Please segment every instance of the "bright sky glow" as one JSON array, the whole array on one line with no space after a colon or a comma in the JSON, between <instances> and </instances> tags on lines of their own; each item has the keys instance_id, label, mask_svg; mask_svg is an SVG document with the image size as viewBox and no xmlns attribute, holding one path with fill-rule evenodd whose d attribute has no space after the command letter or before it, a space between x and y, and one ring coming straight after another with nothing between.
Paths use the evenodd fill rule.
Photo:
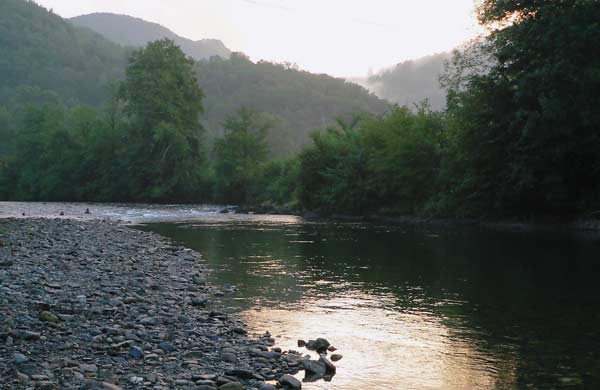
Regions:
<instances>
[{"instance_id":1,"label":"bright sky glow","mask_svg":"<svg viewBox=\"0 0 600 390\"><path fill-rule=\"evenodd\" d=\"M327 73L337 76L364 76L369 71L391 66L401 61L452 49L480 32L475 19L475 0L168 0L37 0L37 2L65 18L95 12L109 12L129 15L162 24L180 35L191 39L214 38L221 39L231 50L244 52L254 60L287 61L297 64L303 69L318 73Z\"/></svg>"}]
</instances>

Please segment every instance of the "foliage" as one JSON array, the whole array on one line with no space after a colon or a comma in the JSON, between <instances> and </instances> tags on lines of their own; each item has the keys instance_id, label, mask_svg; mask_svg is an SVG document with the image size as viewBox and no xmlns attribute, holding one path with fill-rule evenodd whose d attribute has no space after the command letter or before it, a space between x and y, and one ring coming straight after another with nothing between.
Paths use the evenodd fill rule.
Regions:
<instances>
[{"instance_id":1,"label":"foliage","mask_svg":"<svg viewBox=\"0 0 600 390\"><path fill-rule=\"evenodd\" d=\"M596 91L600 89L600 55L597 48L600 37L600 4L595 1L525 1L513 2L486 0L480 10L480 20L492 29L488 42L491 54L495 62L488 73L470 76L463 91L452 91L454 99L449 110L459 144L455 164L462 172L455 171L448 173L460 178L457 192L465 194L465 203L478 204L472 212L498 214L542 214L567 215L598 207L598 187L600 183L600 136L598 132L600 98Z\"/></svg>"},{"instance_id":2,"label":"foliage","mask_svg":"<svg viewBox=\"0 0 600 390\"><path fill-rule=\"evenodd\" d=\"M430 111L427 106L423 106L415 113L404 107L397 107L383 117L354 117L347 121L339 120L337 126L328 128L325 132L313 133L313 145L307 148L300 154L299 197L301 204L308 209L319 209L326 212L347 213L363 213L387 208L402 212L419 212L434 190L440 162L440 151L443 128L441 115Z\"/></svg>"},{"instance_id":3,"label":"foliage","mask_svg":"<svg viewBox=\"0 0 600 390\"><path fill-rule=\"evenodd\" d=\"M208 41L192 42L175 36L163 27L120 15L91 15L68 22L31 1L17 0L0 1L0 105L8 106L25 88L36 89L40 92L55 94L62 103L70 107L80 104L88 104L99 108L111 103L113 83L124 79L130 49L124 48L113 42L142 46L146 42L163 36L177 40L183 51L198 58L206 58L211 52L224 55L199 62L194 65L199 86L206 94L202 122L209 143L224 133L223 124L229 115L244 107L270 115L273 121L268 141L276 157L289 157L309 141L309 132L333 121L335 117L357 111L361 112L382 113L387 108L387 104L361 87L329 76L300 71L292 65L263 62L255 63L239 53L229 58L228 49L220 48L218 42ZM208 52L198 51L202 43L206 43ZM75 24L84 24L104 35L98 34L89 29ZM33 98L26 104L44 104Z\"/></svg>"},{"instance_id":4,"label":"foliage","mask_svg":"<svg viewBox=\"0 0 600 390\"><path fill-rule=\"evenodd\" d=\"M166 201L190 201L202 197L203 175L206 167L199 122L203 96L193 73L193 64L171 41L156 41L132 55L125 80L118 90L118 94L104 112L85 106L68 108L57 102L21 106L16 102L11 115L0 109L0 120L13 126L2 126L2 135L8 131L15 135L15 143L5 148L6 162L0 182L6 198L29 200Z\"/></svg>"},{"instance_id":5,"label":"foliage","mask_svg":"<svg viewBox=\"0 0 600 390\"><path fill-rule=\"evenodd\" d=\"M130 58L125 80L120 87L119 96L124 102L123 110L128 119L127 140L130 150L128 167L129 171L131 197L136 200L146 199L160 201L181 198L181 200L192 199L202 180L199 174L199 168L206 159L202 149L202 128L199 123L199 115L203 109L202 105L203 93L199 88L193 70L193 62L171 41L165 39L150 43L147 47L135 51Z\"/></svg>"},{"instance_id":6,"label":"foliage","mask_svg":"<svg viewBox=\"0 0 600 390\"><path fill-rule=\"evenodd\" d=\"M205 125L211 135L218 137L224 133L223 124L228 116L242 107L246 107L255 111L269 114L274 121L269 140L272 150L277 151L280 156L285 156L298 151L310 141L309 133L317 128L321 128L334 121L336 117L356 112L383 113L389 105L357 85L326 75L317 75L298 70L292 66L261 61L255 64L242 54L235 53L227 60L217 57L196 64L196 69L199 82L207 97L205 101L206 112Z\"/></svg>"},{"instance_id":7,"label":"foliage","mask_svg":"<svg viewBox=\"0 0 600 390\"><path fill-rule=\"evenodd\" d=\"M122 48L90 30L73 26L54 14L28 0L1 0L0 5L0 79L0 104L6 104L13 96L18 87L37 87L43 90L52 90L70 104L80 103L99 104L105 101L109 96L108 84L114 79L122 77L126 61L126 51Z\"/></svg>"},{"instance_id":8,"label":"foliage","mask_svg":"<svg viewBox=\"0 0 600 390\"><path fill-rule=\"evenodd\" d=\"M194 64L171 40L156 41L133 53L121 83L107 82L105 75L112 74L120 51L91 33L79 31L28 2L8 0L0 4L0 22L9 11L22 26L31 20L41 22L13 42L8 37L20 28L13 19L0 24L0 42L4 55L0 64L0 197L25 200L212 201L250 205L267 202L332 213L383 213L489 217L511 216L530 217L549 216L570 217L600 208L600 94L600 2L581 0L484 0L478 17L490 32L486 39L474 41L448 63L442 81L447 89L448 108L443 112L432 112L426 103L413 108L388 106L361 88L324 75L311 75L288 64L254 63L241 54ZM210 162L201 122L215 138ZM47 39L62 42L73 37L75 48L55 48L56 42L43 47ZM91 102L108 101L104 110L77 105L77 101ZM96 58L102 68L93 82L88 70L96 68L86 62ZM113 100L103 100L100 85L115 94ZM72 66L79 70L72 79L62 80ZM334 115L344 118L328 126ZM321 128L308 138L309 129ZM289 156L304 145L297 157Z\"/></svg>"},{"instance_id":9,"label":"foliage","mask_svg":"<svg viewBox=\"0 0 600 390\"><path fill-rule=\"evenodd\" d=\"M240 204L246 204L256 200L258 179L262 166L267 157L267 148L266 137L269 126L268 122L261 121L260 115L243 107L236 116L229 117L224 125L226 132L222 138L216 140L214 147L214 165L216 198L227 203Z\"/></svg>"}]
</instances>

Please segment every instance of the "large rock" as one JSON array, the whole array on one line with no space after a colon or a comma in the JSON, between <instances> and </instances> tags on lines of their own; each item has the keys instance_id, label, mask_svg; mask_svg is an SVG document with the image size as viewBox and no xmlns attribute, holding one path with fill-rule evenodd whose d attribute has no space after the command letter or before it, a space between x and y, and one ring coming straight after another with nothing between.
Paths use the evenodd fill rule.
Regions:
<instances>
[{"instance_id":1,"label":"large rock","mask_svg":"<svg viewBox=\"0 0 600 390\"><path fill-rule=\"evenodd\" d=\"M309 340L309 341L306 345L307 349L312 350L314 350L318 352L325 352L330 345L331 345L326 339L322 338L318 338L315 340Z\"/></svg>"},{"instance_id":2,"label":"large rock","mask_svg":"<svg viewBox=\"0 0 600 390\"><path fill-rule=\"evenodd\" d=\"M302 361L302 365L307 374L312 374L323 375L327 372L327 368L326 366L323 362L312 360L306 359Z\"/></svg>"},{"instance_id":3,"label":"large rock","mask_svg":"<svg viewBox=\"0 0 600 390\"><path fill-rule=\"evenodd\" d=\"M279 384L284 387L292 389L301 389L302 387L302 383L296 378L291 375L288 374L282 375L279 380Z\"/></svg>"},{"instance_id":4,"label":"large rock","mask_svg":"<svg viewBox=\"0 0 600 390\"><path fill-rule=\"evenodd\" d=\"M324 356L321 356L319 360L319 362L325 365L326 369L326 373L330 374L334 374L336 371L336 366Z\"/></svg>"}]
</instances>

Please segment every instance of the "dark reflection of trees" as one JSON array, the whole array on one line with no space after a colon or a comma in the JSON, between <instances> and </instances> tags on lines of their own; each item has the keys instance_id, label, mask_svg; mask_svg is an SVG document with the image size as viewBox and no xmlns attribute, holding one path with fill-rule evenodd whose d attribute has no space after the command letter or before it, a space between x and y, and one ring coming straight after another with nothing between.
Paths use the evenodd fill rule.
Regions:
<instances>
[{"instance_id":1,"label":"dark reflection of trees","mask_svg":"<svg viewBox=\"0 0 600 390\"><path fill-rule=\"evenodd\" d=\"M203 253L206 263L218 270L216 282L242 285L246 296L261 296L272 302L298 304L303 296L323 296L344 293L344 289L357 289L369 294L393 293L396 298L394 310L427 310L441 317L455 337L465 338L477 348L497 359L498 390L513 386L538 388L567 386L600 388L600 247L593 241L552 233L515 233L466 229L448 229L432 232L427 229L406 229L354 225L312 224L264 230L257 226L238 229L230 227L202 227L196 230L179 228L174 225L154 226L153 230L174 238ZM266 255L282 262L286 272L269 277L269 272L256 272L270 261L247 258ZM332 284L310 284L317 280L336 282ZM293 243L289 241L312 241L312 243ZM231 258L243 261L227 262Z\"/></svg>"}]
</instances>

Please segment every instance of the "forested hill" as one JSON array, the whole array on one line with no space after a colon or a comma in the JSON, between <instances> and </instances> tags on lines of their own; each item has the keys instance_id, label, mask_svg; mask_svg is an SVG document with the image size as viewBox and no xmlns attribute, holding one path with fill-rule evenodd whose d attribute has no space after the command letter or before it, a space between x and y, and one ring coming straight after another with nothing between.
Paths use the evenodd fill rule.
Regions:
<instances>
[{"instance_id":1,"label":"forested hill","mask_svg":"<svg viewBox=\"0 0 600 390\"><path fill-rule=\"evenodd\" d=\"M15 99L24 99L33 102L37 97L31 95L42 95L44 91L52 91L65 101L76 103L99 104L104 103L110 94L109 83L123 77L127 57L125 49L88 29L76 27L31 1L21 0L0 0L0 105Z\"/></svg>"},{"instance_id":2,"label":"forested hill","mask_svg":"<svg viewBox=\"0 0 600 390\"><path fill-rule=\"evenodd\" d=\"M259 112L267 113L276 132L270 138L277 150L282 153L294 151L309 141L309 135L313 130L334 122L337 117L356 112L366 112L380 114L388 110L389 104L370 93L363 87L324 74L318 75L296 69L292 66L267 62L254 63L242 54L234 53L228 61L217 58L196 64L198 80L206 95L205 104L205 119L209 128L219 136L222 132L222 126L227 115L241 107L246 107Z\"/></svg>"},{"instance_id":3,"label":"forested hill","mask_svg":"<svg viewBox=\"0 0 600 390\"><path fill-rule=\"evenodd\" d=\"M14 105L15 101L30 105L46 101L54 95L67 106L85 104L101 107L107 103L111 94L111 84L123 79L128 57L132 50L111 41L87 28L76 26L31 1L21 0L0 0L0 107ZM266 114L273 125L270 139L276 154L283 155L296 150L309 141L308 134L316 128L333 122L335 118L355 111L381 113L387 109L388 104L361 87L330 76L313 74L298 70L293 66L262 62L254 63L239 53L228 59L217 57L197 62L195 66L198 80L205 96L204 105L205 109L201 118L210 138L220 135L226 118L243 106ZM146 21L129 25L142 29L137 33L134 27L122 36L140 37L147 29Z\"/></svg>"},{"instance_id":4,"label":"forested hill","mask_svg":"<svg viewBox=\"0 0 600 390\"><path fill-rule=\"evenodd\" d=\"M180 36L167 28L161 25L125 15L106 13L93 13L95 14L83 15L69 19L75 25L89 28L110 40L124 46L141 47L150 42L164 38L172 39L187 55L197 60L207 59L213 56L219 56L227 59L232 52L220 40L214 39L203 39L198 41L194 41Z\"/></svg>"},{"instance_id":5,"label":"forested hill","mask_svg":"<svg viewBox=\"0 0 600 390\"><path fill-rule=\"evenodd\" d=\"M355 80L382 98L401 105L411 106L427 99L433 109L439 110L444 108L446 104L446 92L440 87L439 78L444 70L444 63L451 58L451 53L444 52L417 59L402 62L390 68L381 71L362 80Z\"/></svg>"},{"instance_id":6,"label":"forested hill","mask_svg":"<svg viewBox=\"0 0 600 390\"><path fill-rule=\"evenodd\" d=\"M352 112L361 111L379 114L385 111L388 104L358 85L325 75L318 75L302 71L290 64L277 64L261 61L256 64L240 53L232 54L223 46L227 53L209 52L201 47L202 41L196 42L180 37L161 25L123 15L107 14L92 14L70 19L73 23L88 27L119 44L135 46L142 46L150 41L165 37L174 41L188 55L199 60L196 66L199 83L205 94L205 113L203 120L210 136L221 136L226 116L244 106L268 114L273 125L273 133L270 139L278 154L286 154L297 149L308 142L310 132L332 122L335 118ZM220 58L207 59L217 53Z\"/></svg>"}]
</instances>

